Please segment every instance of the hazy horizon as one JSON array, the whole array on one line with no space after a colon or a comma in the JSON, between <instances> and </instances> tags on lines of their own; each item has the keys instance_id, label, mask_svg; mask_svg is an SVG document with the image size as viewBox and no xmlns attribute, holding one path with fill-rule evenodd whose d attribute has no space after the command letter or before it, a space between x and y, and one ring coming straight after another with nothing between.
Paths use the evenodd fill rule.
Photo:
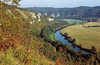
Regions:
<instances>
[{"instance_id":1,"label":"hazy horizon","mask_svg":"<svg viewBox=\"0 0 100 65\"><path fill-rule=\"evenodd\" d=\"M100 0L94 0L96 1L92 0L83 0L85 1L81 0L73 0L75 1L67 0L22 0L20 3L20 7L47 7L60 8L70 8L82 6L87 6L91 7L100 6Z\"/></svg>"},{"instance_id":2,"label":"hazy horizon","mask_svg":"<svg viewBox=\"0 0 100 65\"><path fill-rule=\"evenodd\" d=\"M83 7L97 7L95 6L77 6L75 7L32 7L35 8L72 8ZM31 7L20 7L23 8L33 8ZM100 5L99 4L99 6L100 6Z\"/></svg>"}]
</instances>

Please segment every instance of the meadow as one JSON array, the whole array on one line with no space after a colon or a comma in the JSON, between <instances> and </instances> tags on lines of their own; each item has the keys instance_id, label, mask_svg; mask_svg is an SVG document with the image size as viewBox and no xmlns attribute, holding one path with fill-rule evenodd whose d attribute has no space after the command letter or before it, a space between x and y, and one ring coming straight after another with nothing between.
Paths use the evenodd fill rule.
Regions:
<instances>
[{"instance_id":1,"label":"meadow","mask_svg":"<svg viewBox=\"0 0 100 65\"><path fill-rule=\"evenodd\" d=\"M100 22L89 22L91 23L86 23L83 25L81 25L79 24L67 27L61 30L61 33L65 34L63 33L68 33L69 37L70 35L71 37L76 39L76 44L79 44L77 45L81 44L83 48L91 49L91 46L96 46L94 47L98 50L96 51L100 51L100 27L87 27L89 26L93 25L92 26L96 25L100 25Z\"/></svg>"},{"instance_id":2,"label":"meadow","mask_svg":"<svg viewBox=\"0 0 100 65\"><path fill-rule=\"evenodd\" d=\"M83 25L87 27L88 26L97 26L95 25L100 26L100 22L90 22Z\"/></svg>"},{"instance_id":3,"label":"meadow","mask_svg":"<svg viewBox=\"0 0 100 65\"><path fill-rule=\"evenodd\" d=\"M65 21L69 23L67 24L71 24L78 23L76 24L81 23L86 22L82 20L70 19L64 19L61 21Z\"/></svg>"}]
</instances>

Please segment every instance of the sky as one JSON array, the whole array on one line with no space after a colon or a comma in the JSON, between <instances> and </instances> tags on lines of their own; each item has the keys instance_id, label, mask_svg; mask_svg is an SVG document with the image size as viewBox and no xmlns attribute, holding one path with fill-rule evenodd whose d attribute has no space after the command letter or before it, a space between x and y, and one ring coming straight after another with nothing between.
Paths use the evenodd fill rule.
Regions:
<instances>
[{"instance_id":1,"label":"sky","mask_svg":"<svg viewBox=\"0 0 100 65\"><path fill-rule=\"evenodd\" d=\"M22 0L20 3L20 7L51 7L58 8L71 7L85 6L95 7L93 6L100 6L100 0Z\"/></svg>"}]
</instances>

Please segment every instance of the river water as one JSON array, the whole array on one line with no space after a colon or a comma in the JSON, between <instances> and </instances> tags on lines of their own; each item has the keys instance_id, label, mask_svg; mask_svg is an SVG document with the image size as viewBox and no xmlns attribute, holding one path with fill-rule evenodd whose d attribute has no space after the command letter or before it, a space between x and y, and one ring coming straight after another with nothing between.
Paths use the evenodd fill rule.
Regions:
<instances>
[{"instance_id":1,"label":"river water","mask_svg":"<svg viewBox=\"0 0 100 65\"><path fill-rule=\"evenodd\" d=\"M60 30L59 30L55 33L57 40L58 40L64 44L70 45L72 49L78 52L81 50L80 48L76 46L74 48L72 44L73 43L67 42L69 41L65 39L65 36L62 36L60 32ZM82 51L83 53L87 54L89 53L83 50Z\"/></svg>"}]
</instances>

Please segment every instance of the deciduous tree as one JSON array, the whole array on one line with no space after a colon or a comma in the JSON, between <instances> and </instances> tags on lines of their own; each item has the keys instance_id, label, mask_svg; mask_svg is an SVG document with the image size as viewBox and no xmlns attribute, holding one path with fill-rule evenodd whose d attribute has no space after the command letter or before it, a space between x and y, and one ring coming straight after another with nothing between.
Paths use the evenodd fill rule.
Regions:
<instances>
[{"instance_id":1,"label":"deciduous tree","mask_svg":"<svg viewBox=\"0 0 100 65\"><path fill-rule=\"evenodd\" d=\"M13 6L14 5L17 5L18 6L20 1L22 0L3 0L3 2L11 2Z\"/></svg>"}]
</instances>

